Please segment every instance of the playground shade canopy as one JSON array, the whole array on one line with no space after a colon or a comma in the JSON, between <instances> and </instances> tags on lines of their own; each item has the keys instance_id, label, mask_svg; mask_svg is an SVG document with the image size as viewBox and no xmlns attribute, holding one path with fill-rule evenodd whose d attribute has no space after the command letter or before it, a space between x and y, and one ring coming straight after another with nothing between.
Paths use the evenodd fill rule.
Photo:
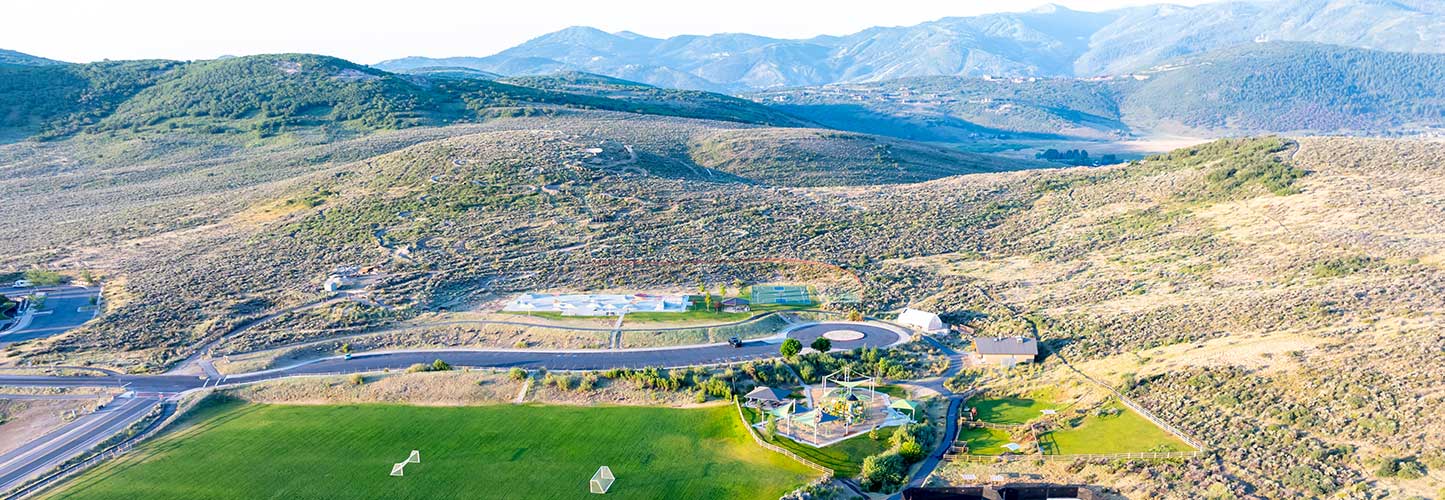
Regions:
<instances>
[{"instance_id":1,"label":"playground shade canopy","mask_svg":"<svg viewBox=\"0 0 1445 500\"><path fill-rule=\"evenodd\" d=\"M764 386L760 386L747 394L745 397L750 400L774 403L778 403L785 402L791 392Z\"/></svg>"}]
</instances>

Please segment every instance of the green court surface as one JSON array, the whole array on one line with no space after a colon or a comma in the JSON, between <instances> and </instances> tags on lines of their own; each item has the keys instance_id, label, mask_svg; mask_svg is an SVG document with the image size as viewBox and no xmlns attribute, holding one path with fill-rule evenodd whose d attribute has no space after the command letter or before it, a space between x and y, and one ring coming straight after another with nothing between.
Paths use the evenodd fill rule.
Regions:
<instances>
[{"instance_id":1,"label":"green court surface","mask_svg":"<svg viewBox=\"0 0 1445 500\"><path fill-rule=\"evenodd\" d=\"M691 409L537 406L426 407L391 405L308 406L252 405L231 402L214 404L182 423L179 429L143 445L118 460L88 471L46 498L87 499L241 499L422 498L435 499L598 498L588 492L588 480L601 465L609 465L617 479L607 498L733 498L774 499L812 480L818 474L794 460L759 447L749 438L732 405ZM401 478L389 476L393 464L404 460L413 449L421 451L421 463L407 465Z\"/></svg>"},{"instance_id":2,"label":"green court surface","mask_svg":"<svg viewBox=\"0 0 1445 500\"><path fill-rule=\"evenodd\" d=\"M780 285L764 284L751 286L751 300L753 304L768 305L810 305L816 302L809 287L797 285Z\"/></svg>"}]
</instances>

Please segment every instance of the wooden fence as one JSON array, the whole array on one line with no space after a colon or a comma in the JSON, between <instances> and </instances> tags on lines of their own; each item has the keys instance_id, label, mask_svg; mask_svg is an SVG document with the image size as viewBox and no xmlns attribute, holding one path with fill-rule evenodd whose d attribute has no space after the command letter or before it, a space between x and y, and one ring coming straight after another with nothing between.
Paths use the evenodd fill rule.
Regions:
<instances>
[{"instance_id":1,"label":"wooden fence","mask_svg":"<svg viewBox=\"0 0 1445 500\"><path fill-rule=\"evenodd\" d=\"M952 454L946 455L949 460L968 462L989 463L1042 460L1047 461L1100 460L1130 459L1147 460L1159 459L1190 458L1202 455L1202 451L1189 451L1187 452L1144 452L1101 454L1043 455L1028 454L1024 455L986 455Z\"/></svg>"}]
</instances>

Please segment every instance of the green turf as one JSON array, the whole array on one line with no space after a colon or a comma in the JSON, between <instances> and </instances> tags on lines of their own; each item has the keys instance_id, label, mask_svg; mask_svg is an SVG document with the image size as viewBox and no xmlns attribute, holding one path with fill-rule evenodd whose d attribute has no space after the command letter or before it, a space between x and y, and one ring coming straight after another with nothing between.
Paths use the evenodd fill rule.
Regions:
<instances>
[{"instance_id":1,"label":"green turf","mask_svg":"<svg viewBox=\"0 0 1445 500\"><path fill-rule=\"evenodd\" d=\"M975 455L1001 455L1006 451L1001 447L1013 441L1008 432L1002 430L986 428L960 428L957 441L968 443L969 453Z\"/></svg>"},{"instance_id":2,"label":"green turf","mask_svg":"<svg viewBox=\"0 0 1445 500\"><path fill-rule=\"evenodd\" d=\"M783 305L805 306L816 304L817 300L810 287L797 285L781 285L764 284L751 287L747 290L747 295L755 306L776 304Z\"/></svg>"},{"instance_id":3,"label":"green turf","mask_svg":"<svg viewBox=\"0 0 1445 500\"><path fill-rule=\"evenodd\" d=\"M1022 424L1042 417L1042 409L1057 409L1056 405L1041 398L1034 399L1014 397L1006 398L998 398L970 400L968 406L978 410L977 419L980 421L1001 424Z\"/></svg>"},{"instance_id":4,"label":"green turf","mask_svg":"<svg viewBox=\"0 0 1445 500\"><path fill-rule=\"evenodd\" d=\"M881 385L876 388L876 391L888 395L894 399L908 399L909 397L908 391L902 387L894 385Z\"/></svg>"},{"instance_id":5,"label":"green turf","mask_svg":"<svg viewBox=\"0 0 1445 500\"><path fill-rule=\"evenodd\" d=\"M1095 454L1163 451L1192 451L1189 446L1139 415L1116 403L1111 403L1105 407L1121 410L1119 414L1111 416L1088 415L1080 418L1076 427L1053 431L1041 437L1045 451L1051 454Z\"/></svg>"},{"instance_id":6,"label":"green turf","mask_svg":"<svg viewBox=\"0 0 1445 500\"><path fill-rule=\"evenodd\" d=\"M888 439L898 427L886 427L878 430L878 439L874 440L867 434L860 435L826 447L818 448L778 436L774 438L773 443L817 464L830 468L840 477L854 477L858 475L862 462L866 457L880 453L888 448ZM756 422L757 416L751 408L743 409L750 420ZM785 432L791 431L781 423L780 431Z\"/></svg>"},{"instance_id":7,"label":"green turf","mask_svg":"<svg viewBox=\"0 0 1445 500\"><path fill-rule=\"evenodd\" d=\"M407 498L595 498L587 490L588 480L600 465L609 465L617 477L608 498L775 498L807 482L817 474L796 461L758 447L748 436L731 405L685 410L638 407L573 407L541 406L425 407L390 405L309 406L246 405L226 403L203 411L187 426L143 446L117 462L92 470L49 497L54 498L236 499ZM411 449L421 450L421 463L407 466L404 477L388 477L392 464L406 458Z\"/></svg>"}]
</instances>

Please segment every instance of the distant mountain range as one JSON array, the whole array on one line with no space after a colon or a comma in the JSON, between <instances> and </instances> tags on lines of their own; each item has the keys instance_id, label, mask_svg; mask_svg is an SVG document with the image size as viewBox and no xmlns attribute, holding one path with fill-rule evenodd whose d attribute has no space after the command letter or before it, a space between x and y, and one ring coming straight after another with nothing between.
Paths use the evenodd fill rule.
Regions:
<instances>
[{"instance_id":1,"label":"distant mountain range","mask_svg":"<svg viewBox=\"0 0 1445 500\"><path fill-rule=\"evenodd\" d=\"M1373 134L1421 131L1445 127L1445 54L1415 54L1357 49L1313 43L1274 42L1243 45L1184 58L1154 69L1120 77L1089 79L918 77L879 82L768 90L747 95L751 98L786 113L830 127L917 140L949 142L1021 138L1056 139L1066 138L1109 139L1165 134L1204 136L1264 133Z\"/></svg>"},{"instance_id":2,"label":"distant mountain range","mask_svg":"<svg viewBox=\"0 0 1445 500\"><path fill-rule=\"evenodd\" d=\"M790 40L744 34L686 35L659 40L629 32L608 33L589 27L572 27L534 39L491 56L442 58L412 57L381 62L375 66L395 73L430 67L468 68L505 75L545 74L560 71L586 71L665 87L725 91L868 82L919 76L1080 77L1128 73L1187 56L1256 41L1303 41L1399 52L1445 53L1445 3L1434 0L1264 0L1220 2L1192 7L1157 5L1094 13L1049 6L1029 12L946 18L913 26L871 28L849 35Z\"/></svg>"}]
</instances>

